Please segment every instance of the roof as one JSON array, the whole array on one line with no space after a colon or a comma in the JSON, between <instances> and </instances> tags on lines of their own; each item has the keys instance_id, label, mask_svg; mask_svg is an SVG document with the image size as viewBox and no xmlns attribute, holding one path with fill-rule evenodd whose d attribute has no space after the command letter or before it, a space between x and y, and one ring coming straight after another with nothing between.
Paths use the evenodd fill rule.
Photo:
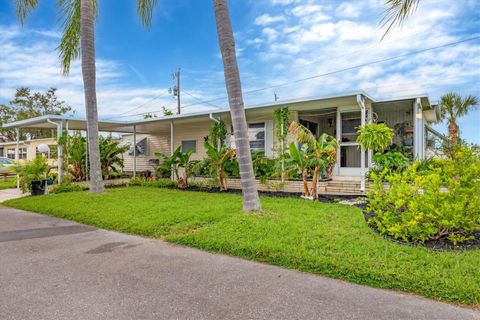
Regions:
<instances>
[{"instance_id":1,"label":"roof","mask_svg":"<svg viewBox=\"0 0 480 320\"><path fill-rule=\"evenodd\" d=\"M99 131L126 133L133 133L135 125L137 133L150 133L154 123L156 130L168 130L167 125L172 121L184 119L194 119L198 117L204 117L213 114L217 115L231 112L228 107L223 109L210 110L194 113L183 114L132 121L120 121L100 120L98 123ZM251 111L283 106L291 106L306 103L320 101L326 102L336 99L356 99L356 95L362 95L373 103L380 103L414 99L419 98L422 100L422 104L426 109L430 109L430 104L427 94L387 100L376 100L364 91L358 91L335 95L286 100L269 103L246 106L245 111ZM68 128L71 130L86 130L86 119L65 115L46 115L38 117L4 124L3 127L8 128L55 128L55 125L48 121L61 121L68 122ZM166 126L160 126L163 122Z\"/></svg>"}]
</instances>

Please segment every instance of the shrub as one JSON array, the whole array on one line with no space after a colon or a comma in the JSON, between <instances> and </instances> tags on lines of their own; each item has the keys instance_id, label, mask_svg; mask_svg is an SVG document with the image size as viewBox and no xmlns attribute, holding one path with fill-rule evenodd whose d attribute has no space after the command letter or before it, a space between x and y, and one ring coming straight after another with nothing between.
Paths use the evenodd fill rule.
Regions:
<instances>
[{"instance_id":1,"label":"shrub","mask_svg":"<svg viewBox=\"0 0 480 320\"><path fill-rule=\"evenodd\" d=\"M449 159L444 161L443 166L432 167L428 170L422 170L420 162L416 161L402 172L383 172L379 174L372 173L374 183L368 195L369 201L367 210L375 214L369 219L369 223L375 225L381 233L406 241L423 243L424 241L447 239L455 245L474 239L476 234L480 232L480 190L480 159L479 155L464 149L462 153L458 153L456 160ZM388 190L383 187L384 180L390 184Z\"/></svg>"},{"instance_id":2,"label":"shrub","mask_svg":"<svg viewBox=\"0 0 480 320\"><path fill-rule=\"evenodd\" d=\"M50 192L50 193L55 194L71 192L84 191L89 189L89 187L71 183L63 183L59 185L55 185Z\"/></svg>"},{"instance_id":3,"label":"shrub","mask_svg":"<svg viewBox=\"0 0 480 320\"><path fill-rule=\"evenodd\" d=\"M143 178L137 177L129 180L129 181L126 186L134 186L153 187L164 188L173 187L177 186L176 182L166 179L151 180Z\"/></svg>"},{"instance_id":4,"label":"shrub","mask_svg":"<svg viewBox=\"0 0 480 320\"><path fill-rule=\"evenodd\" d=\"M379 174L385 170L390 173L393 172L397 172L401 171L407 167L410 161L406 156L399 152L387 152L383 154L375 154L373 157L373 164L371 168L370 167L369 172L370 178L372 173Z\"/></svg>"},{"instance_id":5,"label":"shrub","mask_svg":"<svg viewBox=\"0 0 480 320\"><path fill-rule=\"evenodd\" d=\"M31 160L24 163L16 163L13 167L13 172L19 175L19 183L21 188L24 193L31 190L33 181L41 181L45 179L49 170L46 158L43 156L39 156Z\"/></svg>"}]
</instances>

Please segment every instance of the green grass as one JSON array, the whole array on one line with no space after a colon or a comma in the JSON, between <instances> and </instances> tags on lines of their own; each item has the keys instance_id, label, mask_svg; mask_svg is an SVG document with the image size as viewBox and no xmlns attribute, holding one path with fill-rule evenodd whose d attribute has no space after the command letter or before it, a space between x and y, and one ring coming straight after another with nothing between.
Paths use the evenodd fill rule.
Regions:
<instances>
[{"instance_id":1,"label":"green grass","mask_svg":"<svg viewBox=\"0 0 480 320\"><path fill-rule=\"evenodd\" d=\"M214 194L142 187L110 189L105 194L97 195L81 192L15 199L3 203L8 206L42 213L108 229L152 237L161 237L167 241L291 268L376 287L394 289L421 294L435 299L479 306L480 302L480 250L461 252L435 252L424 248L399 245L386 240L367 226L359 208L335 204L327 204L290 198L286 199L263 197L262 202L264 212L260 214L244 214L241 210L241 196L231 194Z\"/></svg>"},{"instance_id":2,"label":"green grass","mask_svg":"<svg viewBox=\"0 0 480 320\"><path fill-rule=\"evenodd\" d=\"M15 177L9 177L6 182L5 180L4 182L3 177L0 177L0 190L11 188L16 188L16 182Z\"/></svg>"}]
</instances>

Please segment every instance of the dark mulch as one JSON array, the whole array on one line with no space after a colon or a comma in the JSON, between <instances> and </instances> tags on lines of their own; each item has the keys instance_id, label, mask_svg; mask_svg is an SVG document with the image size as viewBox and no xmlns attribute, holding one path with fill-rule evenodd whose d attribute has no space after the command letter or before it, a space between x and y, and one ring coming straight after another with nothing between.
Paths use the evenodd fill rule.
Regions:
<instances>
[{"instance_id":1,"label":"dark mulch","mask_svg":"<svg viewBox=\"0 0 480 320\"><path fill-rule=\"evenodd\" d=\"M400 239L397 239L391 236L383 234L379 231L377 226L373 223L369 223L369 219L375 216L375 213L371 212L367 212L366 208L367 204L366 203L358 206L362 209L366 221L369 227L376 232L385 238L391 241L402 245L415 246L421 246L437 251L456 251L473 250L480 249L480 232L476 232L473 234L475 238L471 240L466 241L459 245L454 245L450 240L446 238L442 238L437 240L429 240L422 243L410 241L404 241Z\"/></svg>"}]
</instances>

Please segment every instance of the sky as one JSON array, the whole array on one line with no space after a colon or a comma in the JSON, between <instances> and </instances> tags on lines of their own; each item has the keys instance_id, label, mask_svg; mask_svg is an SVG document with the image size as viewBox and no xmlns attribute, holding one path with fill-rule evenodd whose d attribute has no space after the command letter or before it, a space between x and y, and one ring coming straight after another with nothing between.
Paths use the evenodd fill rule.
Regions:
<instances>
[{"instance_id":1,"label":"sky","mask_svg":"<svg viewBox=\"0 0 480 320\"><path fill-rule=\"evenodd\" d=\"M444 92L454 91L462 95L480 95L480 0L422 0L417 10L402 27L396 28L381 41L385 29L380 24L385 7L382 0L335 1L331 0L228 0L236 43L238 60L246 105L273 102L275 93L282 100L327 96L364 90L376 99L428 94L432 103L436 103ZM135 0L99 0L99 15L95 30L96 42L98 111L100 119L123 120L141 118L143 113L160 111L162 106L175 111L177 102L167 90L175 84L171 74L181 67L182 113L196 112L228 107L224 82L223 67L218 45L212 0L158 0L151 27L143 28L137 15ZM26 86L35 91L45 91L50 87L58 88L58 96L72 106L79 117L84 115L83 85L79 60L74 62L68 77L62 76L57 49L62 30L62 18L57 11L56 0L41 0L22 28L16 17L13 0L0 0L0 103L9 103L17 87ZM480 107L459 121L462 137L471 142L480 143ZM436 125L436 129L446 133L445 125Z\"/></svg>"}]
</instances>

